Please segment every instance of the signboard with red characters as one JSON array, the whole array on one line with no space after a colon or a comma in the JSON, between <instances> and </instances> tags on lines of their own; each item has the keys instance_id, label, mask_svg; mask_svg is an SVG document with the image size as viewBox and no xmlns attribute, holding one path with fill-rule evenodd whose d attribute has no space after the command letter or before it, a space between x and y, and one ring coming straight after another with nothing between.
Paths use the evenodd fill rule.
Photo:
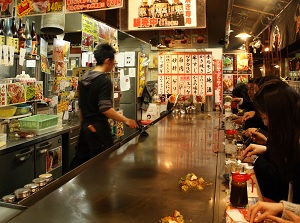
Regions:
<instances>
[{"instance_id":1,"label":"signboard with red characters","mask_svg":"<svg viewBox=\"0 0 300 223\"><path fill-rule=\"evenodd\" d=\"M3 18L12 17L12 15L13 5L12 0L0 0L1 9L0 10L0 18Z\"/></svg>"},{"instance_id":2,"label":"signboard with red characters","mask_svg":"<svg viewBox=\"0 0 300 223\"><path fill-rule=\"evenodd\" d=\"M18 5L17 3L16 10L17 14L19 17L33 15L39 15L54 12L62 12L63 10L63 0L18 0Z\"/></svg>"},{"instance_id":3,"label":"signboard with red characters","mask_svg":"<svg viewBox=\"0 0 300 223\"><path fill-rule=\"evenodd\" d=\"M206 12L206 0L174 0L171 4L171 1L166 0L156 1L152 1L130 0L128 3L128 30L155 29L160 28L173 27L177 27L188 28L197 26L197 14L205 15L202 17L205 18Z\"/></svg>"},{"instance_id":4,"label":"signboard with red characters","mask_svg":"<svg viewBox=\"0 0 300 223\"><path fill-rule=\"evenodd\" d=\"M66 0L66 8L65 12L67 13L78 12L88 11L103 10L119 8L123 7L123 0L98 0L90 1L82 0L84 1L72 0Z\"/></svg>"}]
</instances>

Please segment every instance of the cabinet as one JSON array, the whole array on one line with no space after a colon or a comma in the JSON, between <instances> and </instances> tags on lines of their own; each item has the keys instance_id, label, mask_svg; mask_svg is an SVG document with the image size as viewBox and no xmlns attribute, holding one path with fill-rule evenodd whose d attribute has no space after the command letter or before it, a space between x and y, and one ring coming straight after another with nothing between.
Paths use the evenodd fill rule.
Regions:
<instances>
[{"instance_id":1,"label":"cabinet","mask_svg":"<svg viewBox=\"0 0 300 223\"><path fill-rule=\"evenodd\" d=\"M23 148L10 152L4 154L0 156L0 198L4 195L10 194L14 192L14 190L22 187L27 184L32 182L33 179L38 177L39 175L47 172L52 173L54 180L62 176L62 136L60 135L37 143L33 143L33 144Z\"/></svg>"},{"instance_id":2,"label":"cabinet","mask_svg":"<svg viewBox=\"0 0 300 223\"><path fill-rule=\"evenodd\" d=\"M41 174L46 173L52 173L54 179L56 179L62 176L62 152L63 154L62 147L62 136L60 135L47 140L41 142L34 145L35 151L35 177L37 177Z\"/></svg>"},{"instance_id":3,"label":"cabinet","mask_svg":"<svg viewBox=\"0 0 300 223\"><path fill-rule=\"evenodd\" d=\"M12 193L16 189L22 187L26 184L30 183L35 177L34 153L34 146L32 145L19 150L4 154L0 156L0 197Z\"/></svg>"},{"instance_id":4,"label":"cabinet","mask_svg":"<svg viewBox=\"0 0 300 223\"><path fill-rule=\"evenodd\" d=\"M76 152L78 145L79 136L80 132L80 126L77 126L70 129L69 134L68 140L69 144L65 146L68 148L65 151L64 149L63 160L63 172L64 174L70 171L71 169L71 163Z\"/></svg>"}]
</instances>

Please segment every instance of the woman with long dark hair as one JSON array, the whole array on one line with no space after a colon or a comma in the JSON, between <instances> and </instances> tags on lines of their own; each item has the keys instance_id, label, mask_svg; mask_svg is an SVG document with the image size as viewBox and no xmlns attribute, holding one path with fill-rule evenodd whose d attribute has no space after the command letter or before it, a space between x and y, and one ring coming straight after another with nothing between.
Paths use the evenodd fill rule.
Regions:
<instances>
[{"instance_id":1,"label":"woman with long dark hair","mask_svg":"<svg viewBox=\"0 0 300 223\"><path fill-rule=\"evenodd\" d=\"M265 124L268 128L268 138L266 146L255 144L250 144L244 152L248 157L252 157L253 161L254 169L258 182L259 186L264 197L277 202L281 200L288 200L296 203L300 203L300 159L299 136L299 124L300 114L294 114L299 100L299 94L286 83L280 80L270 80L261 86L254 99L254 106L256 111L260 116ZM254 156L258 154L260 156Z\"/></svg>"}]
</instances>

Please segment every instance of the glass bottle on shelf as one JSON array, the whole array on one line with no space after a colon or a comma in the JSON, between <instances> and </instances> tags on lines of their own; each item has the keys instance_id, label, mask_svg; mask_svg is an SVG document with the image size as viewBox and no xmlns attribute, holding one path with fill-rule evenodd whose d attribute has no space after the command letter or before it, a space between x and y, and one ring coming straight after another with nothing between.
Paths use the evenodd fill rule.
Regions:
<instances>
[{"instance_id":1,"label":"glass bottle on shelf","mask_svg":"<svg viewBox=\"0 0 300 223\"><path fill-rule=\"evenodd\" d=\"M25 42L26 54L31 54L32 50L32 37L30 31L29 25L29 21L27 18L25 25L25 32L26 40Z\"/></svg>"},{"instance_id":2,"label":"glass bottle on shelf","mask_svg":"<svg viewBox=\"0 0 300 223\"><path fill-rule=\"evenodd\" d=\"M19 24L18 32L19 40L19 49L21 48L25 48L25 44L26 38L24 31L24 27L22 21L22 20L20 17Z\"/></svg>"},{"instance_id":3,"label":"glass bottle on shelf","mask_svg":"<svg viewBox=\"0 0 300 223\"><path fill-rule=\"evenodd\" d=\"M5 43L5 38L4 29L5 25L4 27L5 21L4 19L1 19L0 26L0 45L4 45Z\"/></svg>"},{"instance_id":4,"label":"glass bottle on shelf","mask_svg":"<svg viewBox=\"0 0 300 223\"><path fill-rule=\"evenodd\" d=\"M14 52L17 53L19 52L19 41L18 30L17 30L15 18L13 16L12 21L12 26L11 31L12 29L13 40L14 48L15 48Z\"/></svg>"},{"instance_id":5,"label":"glass bottle on shelf","mask_svg":"<svg viewBox=\"0 0 300 223\"><path fill-rule=\"evenodd\" d=\"M6 21L6 34L5 32L6 45L10 46L14 46L13 38L12 29L11 31L10 21L8 18Z\"/></svg>"},{"instance_id":6,"label":"glass bottle on shelf","mask_svg":"<svg viewBox=\"0 0 300 223\"><path fill-rule=\"evenodd\" d=\"M32 55L37 55L38 47L38 39L37 34L35 28L35 23L33 20L31 28L32 45Z\"/></svg>"}]
</instances>

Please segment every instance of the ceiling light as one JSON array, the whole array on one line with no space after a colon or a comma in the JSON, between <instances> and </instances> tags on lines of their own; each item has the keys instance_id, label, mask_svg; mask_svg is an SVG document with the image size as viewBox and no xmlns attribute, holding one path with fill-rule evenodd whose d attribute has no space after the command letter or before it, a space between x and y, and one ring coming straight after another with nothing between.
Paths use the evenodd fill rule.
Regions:
<instances>
[{"instance_id":1,"label":"ceiling light","mask_svg":"<svg viewBox=\"0 0 300 223\"><path fill-rule=\"evenodd\" d=\"M237 49L241 50L246 51L246 48L245 43L243 44Z\"/></svg>"},{"instance_id":2,"label":"ceiling light","mask_svg":"<svg viewBox=\"0 0 300 223\"><path fill-rule=\"evenodd\" d=\"M276 68L278 68L281 67L277 64L273 66Z\"/></svg>"},{"instance_id":3,"label":"ceiling light","mask_svg":"<svg viewBox=\"0 0 300 223\"><path fill-rule=\"evenodd\" d=\"M269 47L265 47L264 50L266 52L268 52L270 50Z\"/></svg>"},{"instance_id":4,"label":"ceiling light","mask_svg":"<svg viewBox=\"0 0 300 223\"><path fill-rule=\"evenodd\" d=\"M245 40L246 39L252 36L244 32L243 32L241 33L240 33L234 37L240 38Z\"/></svg>"}]
</instances>

